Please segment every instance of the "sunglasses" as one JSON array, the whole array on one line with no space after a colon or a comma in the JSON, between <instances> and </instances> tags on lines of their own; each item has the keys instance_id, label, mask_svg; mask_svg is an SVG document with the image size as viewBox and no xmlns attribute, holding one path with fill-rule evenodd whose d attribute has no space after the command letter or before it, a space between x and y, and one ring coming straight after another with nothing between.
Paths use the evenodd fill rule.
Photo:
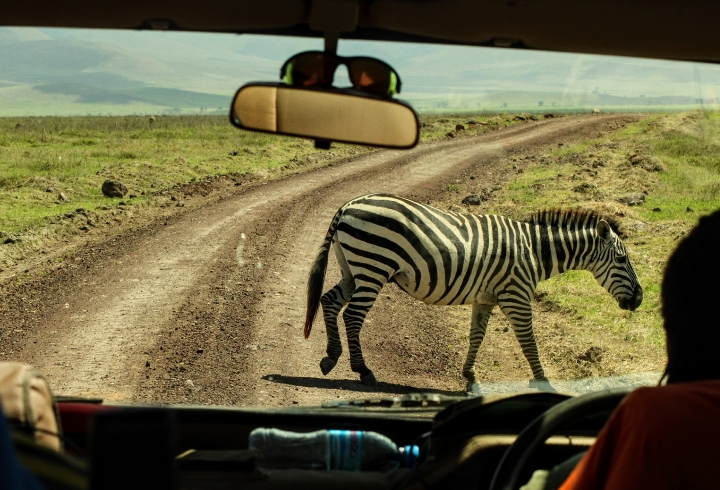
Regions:
<instances>
[{"instance_id":1,"label":"sunglasses","mask_svg":"<svg viewBox=\"0 0 720 490\"><path fill-rule=\"evenodd\" d=\"M332 87L335 72L340 65L346 65L352 86L357 90L381 96L391 96L400 92L401 82L397 72L388 64L380 60L369 57L344 57L321 51L306 51L293 56L285 62L281 69L280 77L287 85L299 87Z\"/></svg>"}]
</instances>

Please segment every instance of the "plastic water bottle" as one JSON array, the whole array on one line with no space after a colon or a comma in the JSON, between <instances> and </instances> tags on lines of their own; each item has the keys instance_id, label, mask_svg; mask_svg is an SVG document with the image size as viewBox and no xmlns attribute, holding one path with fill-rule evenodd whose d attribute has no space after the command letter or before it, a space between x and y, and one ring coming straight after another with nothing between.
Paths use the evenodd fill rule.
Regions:
<instances>
[{"instance_id":1,"label":"plastic water bottle","mask_svg":"<svg viewBox=\"0 0 720 490\"><path fill-rule=\"evenodd\" d=\"M375 432L340 430L324 430L307 433L298 433L269 428L257 428L250 433L249 448L259 450L258 465L265 469L282 468L297 468L331 470L368 471L382 471L404 466L413 466L419 455L419 448L415 446L407 446L399 450L389 438Z\"/></svg>"}]
</instances>

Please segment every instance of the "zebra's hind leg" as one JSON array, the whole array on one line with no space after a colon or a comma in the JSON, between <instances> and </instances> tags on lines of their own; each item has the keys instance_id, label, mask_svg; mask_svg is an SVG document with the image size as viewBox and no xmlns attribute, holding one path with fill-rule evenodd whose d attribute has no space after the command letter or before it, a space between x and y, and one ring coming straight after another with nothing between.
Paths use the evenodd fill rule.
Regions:
<instances>
[{"instance_id":1,"label":"zebra's hind leg","mask_svg":"<svg viewBox=\"0 0 720 490\"><path fill-rule=\"evenodd\" d=\"M536 388L541 391L556 391L545 376L540 360L532 323L532 311L530 303L524 304L517 301L518 297L512 297L511 301L503 302L500 298L498 302L501 309L510 322L524 355L530 366L533 374L533 378L530 382L530 387Z\"/></svg>"},{"instance_id":2,"label":"zebra's hind leg","mask_svg":"<svg viewBox=\"0 0 720 490\"><path fill-rule=\"evenodd\" d=\"M470 337L470 345L466 360L463 367L463 375L467 380L466 392L474 394L482 394L480 386L476 381L475 364L478 350L485 336L488 320L495 305L485 304L473 304Z\"/></svg>"},{"instance_id":3,"label":"zebra's hind leg","mask_svg":"<svg viewBox=\"0 0 720 490\"><path fill-rule=\"evenodd\" d=\"M327 356L321 360L320 365L323 375L327 375L335 366L342 352L342 348L338 328L338 319L339 313L352 295L354 287L351 279L344 277L341 281L323 295L321 299L321 303L327 334Z\"/></svg>"},{"instance_id":4,"label":"zebra's hind leg","mask_svg":"<svg viewBox=\"0 0 720 490\"><path fill-rule=\"evenodd\" d=\"M366 316L368 312L373 305L378 295L380 290L384 284L368 283L362 281L356 288L343 314L343 319L345 323L348 346L350 353L350 361L352 371L359 373L363 384L370 385L374 385L378 383L372 371L365 364L361 349L359 335Z\"/></svg>"}]
</instances>

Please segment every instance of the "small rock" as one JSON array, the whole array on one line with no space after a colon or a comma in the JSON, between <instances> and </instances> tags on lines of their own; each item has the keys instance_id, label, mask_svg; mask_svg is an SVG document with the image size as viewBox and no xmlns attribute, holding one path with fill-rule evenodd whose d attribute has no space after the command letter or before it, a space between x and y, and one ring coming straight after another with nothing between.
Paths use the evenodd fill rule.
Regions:
<instances>
[{"instance_id":1,"label":"small rock","mask_svg":"<svg viewBox=\"0 0 720 490\"><path fill-rule=\"evenodd\" d=\"M666 172L667 170L666 166L656 157L651 157L650 159L645 161L640 165L646 170L652 172Z\"/></svg>"},{"instance_id":2,"label":"small rock","mask_svg":"<svg viewBox=\"0 0 720 490\"><path fill-rule=\"evenodd\" d=\"M694 212L694 209L688 206L686 209L686 212Z\"/></svg>"},{"instance_id":3,"label":"small rock","mask_svg":"<svg viewBox=\"0 0 720 490\"><path fill-rule=\"evenodd\" d=\"M150 362L148 361L150 360L146 361L145 367L148 368L150 367Z\"/></svg>"},{"instance_id":4,"label":"small rock","mask_svg":"<svg viewBox=\"0 0 720 490\"><path fill-rule=\"evenodd\" d=\"M462 204L467 205L478 205L482 203L484 199L480 196L475 194L471 194L462 199Z\"/></svg>"},{"instance_id":5,"label":"small rock","mask_svg":"<svg viewBox=\"0 0 720 490\"><path fill-rule=\"evenodd\" d=\"M65 212L64 216L69 219L70 219L74 218L77 214L77 212L73 211L71 211L66 213Z\"/></svg>"},{"instance_id":6,"label":"small rock","mask_svg":"<svg viewBox=\"0 0 720 490\"><path fill-rule=\"evenodd\" d=\"M667 169L660 159L655 156L649 156L643 155L639 153L635 153L629 157L629 162L634 166L639 166L644 169L648 171L655 172L663 172L667 171Z\"/></svg>"},{"instance_id":7,"label":"small rock","mask_svg":"<svg viewBox=\"0 0 720 490\"><path fill-rule=\"evenodd\" d=\"M615 200L620 203L625 204L629 206L635 206L640 205L645 202L646 196L642 193L635 193L616 198Z\"/></svg>"},{"instance_id":8,"label":"small rock","mask_svg":"<svg viewBox=\"0 0 720 490\"><path fill-rule=\"evenodd\" d=\"M563 142L559 142L558 145L559 146L564 146L564 143Z\"/></svg>"},{"instance_id":9,"label":"small rock","mask_svg":"<svg viewBox=\"0 0 720 490\"><path fill-rule=\"evenodd\" d=\"M61 191L58 195L58 199L62 202L68 202L70 201L68 197L62 192Z\"/></svg>"},{"instance_id":10,"label":"small rock","mask_svg":"<svg viewBox=\"0 0 720 490\"><path fill-rule=\"evenodd\" d=\"M597 185L589 182L585 182L577 186L573 189L576 192L583 193L587 193L597 189Z\"/></svg>"},{"instance_id":11,"label":"small rock","mask_svg":"<svg viewBox=\"0 0 720 490\"><path fill-rule=\"evenodd\" d=\"M130 199L136 198L138 196L134 194L131 194L127 197Z\"/></svg>"},{"instance_id":12,"label":"small rock","mask_svg":"<svg viewBox=\"0 0 720 490\"><path fill-rule=\"evenodd\" d=\"M547 113L542 117L547 118L553 118L555 117L553 113Z\"/></svg>"},{"instance_id":13,"label":"small rock","mask_svg":"<svg viewBox=\"0 0 720 490\"><path fill-rule=\"evenodd\" d=\"M513 119L517 121L525 121L527 119L526 117L521 115L518 115L513 118Z\"/></svg>"},{"instance_id":14,"label":"small rock","mask_svg":"<svg viewBox=\"0 0 720 490\"><path fill-rule=\"evenodd\" d=\"M17 238L5 232L0 232L0 242L1 240L3 244L13 244L19 241Z\"/></svg>"},{"instance_id":15,"label":"small rock","mask_svg":"<svg viewBox=\"0 0 720 490\"><path fill-rule=\"evenodd\" d=\"M577 359L581 361L586 361L594 363L601 362L603 355L603 348L596 346L591 347L585 352L577 356Z\"/></svg>"},{"instance_id":16,"label":"small rock","mask_svg":"<svg viewBox=\"0 0 720 490\"><path fill-rule=\"evenodd\" d=\"M192 388L193 386L194 388L194 382L192 380L188 379L187 381L186 379L186 384L187 386Z\"/></svg>"},{"instance_id":17,"label":"small rock","mask_svg":"<svg viewBox=\"0 0 720 490\"><path fill-rule=\"evenodd\" d=\"M176 203L176 207L184 207L185 205L185 201L183 200L181 200Z\"/></svg>"},{"instance_id":18,"label":"small rock","mask_svg":"<svg viewBox=\"0 0 720 490\"><path fill-rule=\"evenodd\" d=\"M153 124L155 122L155 118L156 117L152 116L148 119L149 124Z\"/></svg>"},{"instance_id":19,"label":"small rock","mask_svg":"<svg viewBox=\"0 0 720 490\"><path fill-rule=\"evenodd\" d=\"M593 168L604 167L606 166L605 162L601 160L596 160L598 161L593 162L592 166Z\"/></svg>"},{"instance_id":20,"label":"small rock","mask_svg":"<svg viewBox=\"0 0 720 490\"><path fill-rule=\"evenodd\" d=\"M82 231L88 231L91 229L86 225L84 225L79 228Z\"/></svg>"},{"instance_id":21,"label":"small rock","mask_svg":"<svg viewBox=\"0 0 720 490\"><path fill-rule=\"evenodd\" d=\"M464 124L471 125L477 125L478 123L478 121L472 119L465 122L467 123Z\"/></svg>"},{"instance_id":22,"label":"small rock","mask_svg":"<svg viewBox=\"0 0 720 490\"><path fill-rule=\"evenodd\" d=\"M461 124L456 124L455 129L455 131L461 131L465 130L465 126Z\"/></svg>"},{"instance_id":23,"label":"small rock","mask_svg":"<svg viewBox=\"0 0 720 490\"><path fill-rule=\"evenodd\" d=\"M177 197L173 195L173 196L170 197L171 201L177 201L178 199Z\"/></svg>"},{"instance_id":24,"label":"small rock","mask_svg":"<svg viewBox=\"0 0 720 490\"><path fill-rule=\"evenodd\" d=\"M446 137L450 138L454 138L456 137L456 133L453 131L451 131L446 134Z\"/></svg>"},{"instance_id":25,"label":"small rock","mask_svg":"<svg viewBox=\"0 0 720 490\"><path fill-rule=\"evenodd\" d=\"M656 207L652 209L652 212L661 212L661 208L657 207Z\"/></svg>"},{"instance_id":26,"label":"small rock","mask_svg":"<svg viewBox=\"0 0 720 490\"><path fill-rule=\"evenodd\" d=\"M201 354L205 351L201 348L198 349L196 349L196 353Z\"/></svg>"},{"instance_id":27,"label":"small rock","mask_svg":"<svg viewBox=\"0 0 720 490\"><path fill-rule=\"evenodd\" d=\"M502 331L505 333L506 333L510 330L509 329L508 327L504 327Z\"/></svg>"},{"instance_id":28,"label":"small rock","mask_svg":"<svg viewBox=\"0 0 720 490\"><path fill-rule=\"evenodd\" d=\"M471 180L475 180L476 177L473 175L474 176L470 176L469 179Z\"/></svg>"},{"instance_id":29,"label":"small rock","mask_svg":"<svg viewBox=\"0 0 720 490\"><path fill-rule=\"evenodd\" d=\"M106 180L102 185L101 189L103 194L108 197L117 197L121 198L125 196L128 191L127 187L118 181L114 181Z\"/></svg>"},{"instance_id":30,"label":"small rock","mask_svg":"<svg viewBox=\"0 0 720 490\"><path fill-rule=\"evenodd\" d=\"M125 206L128 204L124 201L121 201L117 203L119 204L117 205L121 206Z\"/></svg>"}]
</instances>

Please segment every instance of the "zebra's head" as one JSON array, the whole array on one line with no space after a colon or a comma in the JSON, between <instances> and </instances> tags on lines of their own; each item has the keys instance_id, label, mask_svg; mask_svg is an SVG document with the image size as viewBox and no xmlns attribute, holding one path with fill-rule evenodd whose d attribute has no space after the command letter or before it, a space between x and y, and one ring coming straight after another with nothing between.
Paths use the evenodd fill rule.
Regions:
<instances>
[{"instance_id":1,"label":"zebra's head","mask_svg":"<svg viewBox=\"0 0 720 490\"><path fill-rule=\"evenodd\" d=\"M643 291L638 278L622 241L613 231L607 221L600 219L597 223L597 237L595 257L596 259L591 270L599 284L609 292L616 300L621 309L633 311L639 307L643 299Z\"/></svg>"}]
</instances>

